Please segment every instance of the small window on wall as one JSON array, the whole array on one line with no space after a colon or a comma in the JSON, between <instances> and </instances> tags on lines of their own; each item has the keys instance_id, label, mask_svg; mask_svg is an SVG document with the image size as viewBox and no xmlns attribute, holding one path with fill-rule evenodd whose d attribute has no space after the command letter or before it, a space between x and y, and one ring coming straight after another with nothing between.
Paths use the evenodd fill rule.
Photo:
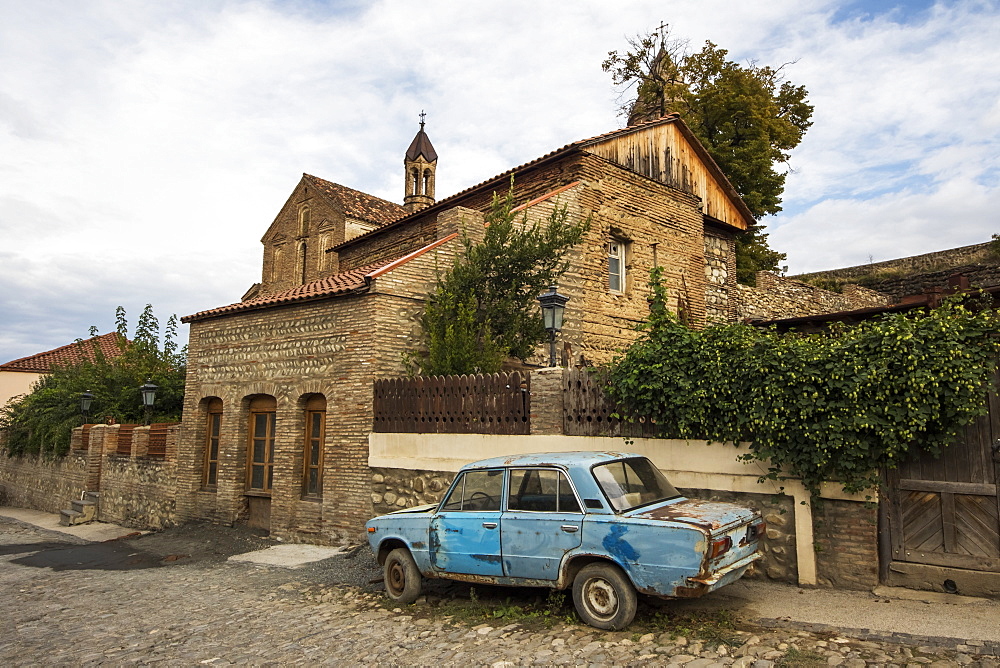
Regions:
<instances>
[{"instance_id":1,"label":"small window on wall","mask_svg":"<svg viewBox=\"0 0 1000 668\"><path fill-rule=\"evenodd\" d=\"M626 258L625 257L626 246L625 242L617 240L612 240L608 245L608 262L609 288L612 292L625 293L626 280L625 271Z\"/></svg>"},{"instance_id":2,"label":"small window on wall","mask_svg":"<svg viewBox=\"0 0 1000 668\"><path fill-rule=\"evenodd\" d=\"M247 490L262 493L270 493L273 481L274 447L276 419L276 402L273 397L265 395L257 395L250 401L247 470Z\"/></svg>"},{"instance_id":3,"label":"small window on wall","mask_svg":"<svg viewBox=\"0 0 1000 668\"><path fill-rule=\"evenodd\" d=\"M321 496L322 488L323 455L325 436L326 399L321 395L313 395L306 401L303 470L303 495L315 497Z\"/></svg>"},{"instance_id":4,"label":"small window on wall","mask_svg":"<svg viewBox=\"0 0 1000 668\"><path fill-rule=\"evenodd\" d=\"M205 455L203 471L203 488L215 488L218 481L218 474L221 424L223 405L221 399L213 398L207 403L205 446Z\"/></svg>"}]
</instances>

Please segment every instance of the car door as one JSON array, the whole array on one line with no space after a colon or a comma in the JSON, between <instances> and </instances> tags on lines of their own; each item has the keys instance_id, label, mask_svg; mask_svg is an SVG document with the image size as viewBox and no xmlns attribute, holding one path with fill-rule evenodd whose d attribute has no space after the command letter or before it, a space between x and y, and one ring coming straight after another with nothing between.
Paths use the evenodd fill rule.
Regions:
<instances>
[{"instance_id":1,"label":"car door","mask_svg":"<svg viewBox=\"0 0 1000 668\"><path fill-rule=\"evenodd\" d=\"M504 484L504 469L483 469L462 472L437 512L431 519L429 541L431 565L440 572L489 576L502 576L500 532L501 512Z\"/></svg>"},{"instance_id":2,"label":"car door","mask_svg":"<svg viewBox=\"0 0 1000 668\"><path fill-rule=\"evenodd\" d=\"M578 547L582 541L583 512L569 479L563 471L551 468L513 468L510 472L506 510L501 521L501 543L505 576L545 580L557 580L562 556L569 550Z\"/></svg>"}]
</instances>

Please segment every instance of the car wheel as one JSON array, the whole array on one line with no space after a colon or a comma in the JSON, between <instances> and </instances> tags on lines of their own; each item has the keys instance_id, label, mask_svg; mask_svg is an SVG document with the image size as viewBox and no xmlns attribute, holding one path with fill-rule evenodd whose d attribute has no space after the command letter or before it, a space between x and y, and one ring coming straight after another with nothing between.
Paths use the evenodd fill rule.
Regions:
<instances>
[{"instance_id":1,"label":"car wheel","mask_svg":"<svg viewBox=\"0 0 1000 668\"><path fill-rule=\"evenodd\" d=\"M583 567L573 582L573 597L576 610L584 622L596 628L610 630L621 630L628 626L635 616L637 604L637 593L623 571L614 565L603 563L594 563Z\"/></svg>"},{"instance_id":2,"label":"car wheel","mask_svg":"<svg viewBox=\"0 0 1000 668\"><path fill-rule=\"evenodd\" d=\"M409 551L404 548L396 548L389 553L383 565L384 581L386 592L389 598L400 604L408 604L413 602L419 597L422 585L420 573Z\"/></svg>"}]
</instances>

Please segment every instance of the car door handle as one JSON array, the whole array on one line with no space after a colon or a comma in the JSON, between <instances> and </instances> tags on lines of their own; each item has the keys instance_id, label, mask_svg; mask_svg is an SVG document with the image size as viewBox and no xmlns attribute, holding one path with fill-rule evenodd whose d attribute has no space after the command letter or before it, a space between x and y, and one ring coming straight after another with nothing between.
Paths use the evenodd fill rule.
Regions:
<instances>
[{"instance_id":1,"label":"car door handle","mask_svg":"<svg viewBox=\"0 0 1000 668\"><path fill-rule=\"evenodd\" d=\"M561 530L568 533L574 533L578 531L579 527L575 525L561 525Z\"/></svg>"},{"instance_id":2,"label":"car door handle","mask_svg":"<svg viewBox=\"0 0 1000 668\"><path fill-rule=\"evenodd\" d=\"M490 529L494 529L499 525L495 522L483 522L482 525L485 528Z\"/></svg>"}]
</instances>

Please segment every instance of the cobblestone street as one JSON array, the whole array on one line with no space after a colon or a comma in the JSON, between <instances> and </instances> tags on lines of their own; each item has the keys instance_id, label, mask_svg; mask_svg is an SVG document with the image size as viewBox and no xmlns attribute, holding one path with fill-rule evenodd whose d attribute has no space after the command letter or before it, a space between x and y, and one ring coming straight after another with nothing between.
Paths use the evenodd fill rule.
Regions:
<instances>
[{"instance_id":1,"label":"cobblestone street","mask_svg":"<svg viewBox=\"0 0 1000 668\"><path fill-rule=\"evenodd\" d=\"M367 584L374 570L364 550L351 561L341 555L297 570L226 562L224 553L200 559L191 544L189 553L162 554L178 545L158 542L156 536L84 546L116 551L109 557L90 556L93 562L73 563L66 559L74 538L0 517L0 590L4 594L0 621L0 664L7 666L48 665L281 665L285 664L386 665L683 665L695 668L707 666L920 666L1000 666L989 643L948 647L852 638L833 633L737 624L724 633L653 628L640 617L632 630L615 633L603 632L569 621L569 606L549 628L500 619L490 622L460 620L434 601L448 598L435 596L406 609L386 609L378 585ZM30 555L48 550L63 557L45 568Z\"/></svg>"}]
</instances>

